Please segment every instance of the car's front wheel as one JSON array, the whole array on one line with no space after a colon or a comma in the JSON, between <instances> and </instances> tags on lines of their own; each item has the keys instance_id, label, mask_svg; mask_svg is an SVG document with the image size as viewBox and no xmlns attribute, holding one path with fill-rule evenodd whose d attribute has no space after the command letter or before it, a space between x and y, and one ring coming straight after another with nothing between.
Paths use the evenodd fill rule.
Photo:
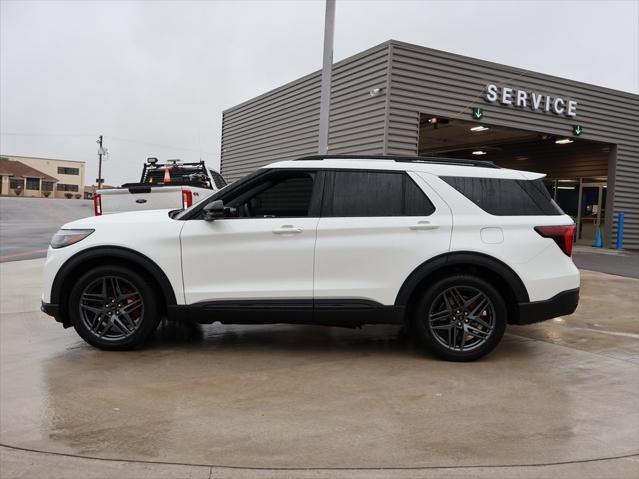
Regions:
<instances>
[{"instance_id":1,"label":"car's front wheel","mask_svg":"<svg viewBox=\"0 0 639 479\"><path fill-rule=\"evenodd\" d=\"M127 268L119 266L99 266L88 271L79 278L70 292L68 306L69 317L75 329L84 340L95 347L108 350L121 350L132 349L141 345L157 327L160 318L155 295L151 286L140 274Z\"/></svg>"},{"instance_id":2,"label":"car's front wheel","mask_svg":"<svg viewBox=\"0 0 639 479\"><path fill-rule=\"evenodd\" d=\"M493 350L500 341L505 331L507 309L502 297L493 285L481 278L469 275L453 275L436 281L423 295L415 311L415 329L421 341L430 350L442 358L453 361L470 361L478 359Z\"/></svg>"}]
</instances>

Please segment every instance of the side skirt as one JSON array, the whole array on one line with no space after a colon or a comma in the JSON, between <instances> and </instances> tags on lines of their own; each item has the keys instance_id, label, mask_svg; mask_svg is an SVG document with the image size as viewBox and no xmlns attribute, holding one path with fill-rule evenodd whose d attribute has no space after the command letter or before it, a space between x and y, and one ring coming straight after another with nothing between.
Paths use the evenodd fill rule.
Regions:
<instances>
[{"instance_id":1,"label":"side skirt","mask_svg":"<svg viewBox=\"0 0 639 479\"><path fill-rule=\"evenodd\" d=\"M366 324L403 324L405 308L401 306L386 306L373 301L357 299L341 299L261 300L231 300L205 301L187 305L168 306L168 319L178 321L192 321L203 324L218 322L226 324L269 324L282 323L356 327Z\"/></svg>"}]
</instances>

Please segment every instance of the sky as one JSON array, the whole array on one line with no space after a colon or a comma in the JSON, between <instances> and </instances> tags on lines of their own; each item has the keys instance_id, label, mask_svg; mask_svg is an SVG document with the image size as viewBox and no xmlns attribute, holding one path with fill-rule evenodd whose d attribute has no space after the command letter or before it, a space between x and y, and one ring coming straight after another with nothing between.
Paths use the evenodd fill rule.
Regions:
<instances>
[{"instance_id":1,"label":"sky","mask_svg":"<svg viewBox=\"0 0 639 479\"><path fill-rule=\"evenodd\" d=\"M223 110L321 68L325 1L321 0L257 1L36 1L1 0L0 9L0 153L87 161L87 185L97 177L97 137L102 134L110 155L103 165L106 184L137 181L146 157L192 161L203 159L212 167L218 168ZM337 0L334 57L335 62L392 38L398 40L639 94L639 1L413 1Z\"/></svg>"}]
</instances>

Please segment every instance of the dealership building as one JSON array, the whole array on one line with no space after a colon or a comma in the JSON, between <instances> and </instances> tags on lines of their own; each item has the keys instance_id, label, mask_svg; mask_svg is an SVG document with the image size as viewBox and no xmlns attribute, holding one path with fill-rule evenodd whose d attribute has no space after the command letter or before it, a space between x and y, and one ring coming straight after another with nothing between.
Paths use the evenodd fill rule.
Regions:
<instances>
[{"instance_id":1,"label":"dealership building","mask_svg":"<svg viewBox=\"0 0 639 479\"><path fill-rule=\"evenodd\" d=\"M625 214L623 248L639 249L639 95L628 93L391 40L334 64L329 127L329 154L415 155L489 160L500 166L545 173L547 188L564 211L573 217L577 226L577 244L593 245L598 229L602 233L604 246L615 247L620 213ZM316 153L318 144L321 72L317 71L224 111L222 133L221 172L229 180L233 180L269 162L295 158Z\"/></svg>"}]
</instances>

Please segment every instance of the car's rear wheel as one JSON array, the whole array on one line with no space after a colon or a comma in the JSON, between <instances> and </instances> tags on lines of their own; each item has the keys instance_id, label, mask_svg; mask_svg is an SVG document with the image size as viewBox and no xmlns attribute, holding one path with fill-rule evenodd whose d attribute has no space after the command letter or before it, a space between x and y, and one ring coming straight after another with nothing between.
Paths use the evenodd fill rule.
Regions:
<instances>
[{"instance_id":1,"label":"car's rear wheel","mask_svg":"<svg viewBox=\"0 0 639 479\"><path fill-rule=\"evenodd\" d=\"M435 354L447 360L456 361L470 361L478 359L493 350L500 341L505 331L507 310L504 300L497 290L488 282L481 278L468 275L455 275L441 279L431 286L423 295L417 306L414 321L415 330L423 344Z\"/></svg>"},{"instance_id":2,"label":"car's rear wheel","mask_svg":"<svg viewBox=\"0 0 639 479\"><path fill-rule=\"evenodd\" d=\"M142 344L156 328L160 318L155 296L152 288L144 278L136 272L120 266L101 266L90 270L80 277L73 287L69 297L68 309L71 322L78 333L86 342L98 348L110 350L123 350L136 348Z\"/></svg>"}]
</instances>

